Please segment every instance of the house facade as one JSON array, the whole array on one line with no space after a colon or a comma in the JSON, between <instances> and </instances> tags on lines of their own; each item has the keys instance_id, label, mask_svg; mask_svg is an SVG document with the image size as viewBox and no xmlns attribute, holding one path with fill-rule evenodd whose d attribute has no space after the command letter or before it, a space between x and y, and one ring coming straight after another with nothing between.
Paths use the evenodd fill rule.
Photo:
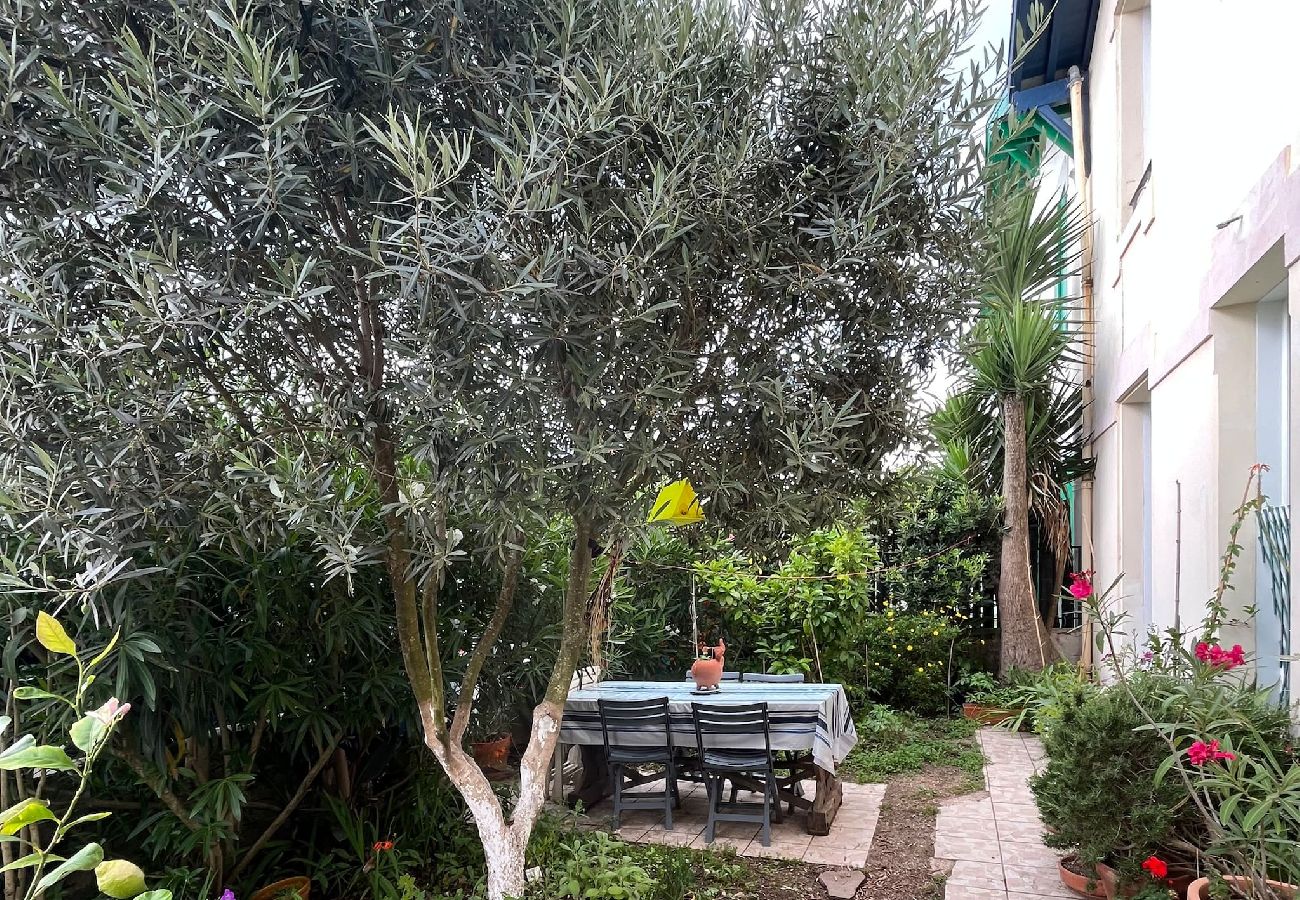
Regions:
<instances>
[{"instance_id":1,"label":"house facade","mask_svg":"<svg viewBox=\"0 0 1300 900\"><path fill-rule=\"evenodd\" d=\"M1239 620L1223 636L1253 653L1261 683L1276 684L1281 695L1300 699L1300 666L1287 658L1300 644L1300 622L1290 601L1289 571L1300 542L1288 519L1300 488L1300 446L1291 438L1300 424L1300 104L1291 50L1300 28L1300 4L1294 0L1059 0L1046 28L1011 77L1011 105L1068 138L1073 187L1093 222L1085 255L1083 314L1090 351L1084 377L1087 443L1096 474L1078 489L1076 542L1101 587L1117 581L1117 600L1129 615L1130 633L1197 624L1217 586L1228 534L1254 466L1266 506L1248 515L1238 538L1242 550L1227 600ZM1014 17L1029 21L1029 0L1016 0Z\"/></svg>"}]
</instances>

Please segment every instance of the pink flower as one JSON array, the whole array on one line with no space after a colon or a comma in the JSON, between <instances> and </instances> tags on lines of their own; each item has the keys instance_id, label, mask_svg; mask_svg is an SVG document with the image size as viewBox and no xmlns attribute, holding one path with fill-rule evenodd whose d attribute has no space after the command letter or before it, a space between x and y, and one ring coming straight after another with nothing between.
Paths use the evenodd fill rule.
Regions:
<instances>
[{"instance_id":1,"label":"pink flower","mask_svg":"<svg viewBox=\"0 0 1300 900\"><path fill-rule=\"evenodd\" d=\"M1091 572L1080 572L1071 574L1071 582L1067 589L1072 596L1078 599L1084 599L1093 595L1093 587L1090 578Z\"/></svg>"},{"instance_id":2,"label":"pink flower","mask_svg":"<svg viewBox=\"0 0 1300 900\"><path fill-rule=\"evenodd\" d=\"M126 715L131 709L131 703L122 703L115 697L110 699L97 709L87 714L96 719L106 726L110 726L116 721Z\"/></svg>"},{"instance_id":3,"label":"pink flower","mask_svg":"<svg viewBox=\"0 0 1300 900\"><path fill-rule=\"evenodd\" d=\"M1205 642L1201 642L1196 645L1195 652L1197 659L1208 664L1213 667L1227 671L1245 663L1244 649L1238 644L1234 645L1231 650L1225 650L1218 644L1211 645Z\"/></svg>"},{"instance_id":4,"label":"pink flower","mask_svg":"<svg viewBox=\"0 0 1300 900\"><path fill-rule=\"evenodd\" d=\"M1232 760L1236 758L1235 754L1220 750L1218 740L1212 740L1207 743L1199 740L1191 745L1187 751L1189 760L1193 765L1202 766L1212 761Z\"/></svg>"}]
</instances>

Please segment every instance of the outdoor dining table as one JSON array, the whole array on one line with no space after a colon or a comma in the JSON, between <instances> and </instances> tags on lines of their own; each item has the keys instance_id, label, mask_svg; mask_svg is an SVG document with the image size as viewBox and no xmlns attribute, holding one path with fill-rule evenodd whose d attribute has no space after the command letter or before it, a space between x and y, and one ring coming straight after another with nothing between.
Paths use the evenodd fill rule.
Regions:
<instances>
[{"instance_id":1,"label":"outdoor dining table","mask_svg":"<svg viewBox=\"0 0 1300 900\"><path fill-rule=\"evenodd\" d=\"M581 801L586 809L608 796L611 787L604 758L604 741L598 708L598 700L639 700L668 697L673 746L691 751L697 746L691 704L738 705L766 702L768 708L770 745L773 751L804 751L811 754L811 766L793 776L806 775L816 778L815 796L810 800L785 786L778 792L781 801L809 811L807 831L815 835L827 834L842 801L842 785L834 772L858 741L856 731L843 687L837 684L724 682L717 692L700 695L691 681L608 681L570 691L566 701L560 736L562 745L578 745L582 751L583 777L568 799L571 804ZM620 746L662 746L665 738L663 731L620 731L616 740ZM711 741L709 745L740 749L764 747L762 730L728 736L726 745Z\"/></svg>"}]
</instances>

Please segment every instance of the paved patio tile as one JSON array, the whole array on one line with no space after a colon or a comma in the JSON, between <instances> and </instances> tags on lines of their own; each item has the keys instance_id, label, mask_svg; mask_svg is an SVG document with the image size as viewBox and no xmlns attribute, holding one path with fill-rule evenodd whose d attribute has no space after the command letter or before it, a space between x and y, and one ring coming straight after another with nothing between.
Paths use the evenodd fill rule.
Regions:
<instances>
[{"instance_id":1,"label":"paved patio tile","mask_svg":"<svg viewBox=\"0 0 1300 900\"><path fill-rule=\"evenodd\" d=\"M1071 898L1077 895L1061 884L1057 867L1045 868L1017 865L1004 862L1003 869L1007 887L1011 891L1033 894L1040 896L1062 898Z\"/></svg>"},{"instance_id":2,"label":"paved patio tile","mask_svg":"<svg viewBox=\"0 0 1300 900\"><path fill-rule=\"evenodd\" d=\"M743 850L742 856L758 858L775 858L793 860L802 860L809 847L811 836L805 835L805 840L778 840L774 833L770 847L763 847L760 840L756 838Z\"/></svg>"},{"instance_id":3,"label":"paved patio tile","mask_svg":"<svg viewBox=\"0 0 1300 900\"><path fill-rule=\"evenodd\" d=\"M1001 842L1004 861L1023 866L1042 868L1049 868L1056 872L1062 852L1046 847L1040 840L1033 842Z\"/></svg>"},{"instance_id":4,"label":"paved patio tile","mask_svg":"<svg viewBox=\"0 0 1300 900\"><path fill-rule=\"evenodd\" d=\"M1005 891L1006 886L1001 863L990 863L956 860L946 882L949 887L949 897L953 895L952 886L998 891Z\"/></svg>"},{"instance_id":5,"label":"paved patio tile","mask_svg":"<svg viewBox=\"0 0 1300 900\"><path fill-rule=\"evenodd\" d=\"M771 846L762 848L757 823L718 822L714 843L706 844L702 836L707 823L707 797L705 791L686 790L683 784L681 808L674 811L674 831L665 830L660 810L625 811L619 836L627 841L706 849L720 852L729 850L744 856L797 860L819 865L860 868L865 865L879 820L886 787L880 784L845 784L843 803L829 836L813 836L807 833L807 813L799 810L790 815L783 807L784 819L771 825ZM591 818L594 825L608 830L611 814L603 803ZM980 807L959 807L972 813L972 829ZM743 791L738 796L742 801L756 799L758 795ZM640 786L645 790L662 789L662 782ZM806 782L806 796L814 796L814 783Z\"/></svg>"},{"instance_id":6,"label":"paved patio tile","mask_svg":"<svg viewBox=\"0 0 1300 900\"><path fill-rule=\"evenodd\" d=\"M957 885L946 887L946 894L947 900L1008 900L1008 894L1004 891L983 889Z\"/></svg>"},{"instance_id":7,"label":"paved patio tile","mask_svg":"<svg viewBox=\"0 0 1300 900\"><path fill-rule=\"evenodd\" d=\"M857 868L865 867L868 855L868 850L850 850L814 845L810 845L803 857L804 862L810 864L838 866Z\"/></svg>"},{"instance_id":8,"label":"paved patio tile","mask_svg":"<svg viewBox=\"0 0 1300 900\"><path fill-rule=\"evenodd\" d=\"M652 829L640 837L638 843L644 843L683 847L690 846L700 834L695 831L657 831Z\"/></svg>"},{"instance_id":9,"label":"paved patio tile","mask_svg":"<svg viewBox=\"0 0 1300 900\"><path fill-rule=\"evenodd\" d=\"M965 860L976 862L1001 862L1000 846L996 839L978 839L942 834L936 835L934 854L938 859Z\"/></svg>"},{"instance_id":10,"label":"paved patio tile","mask_svg":"<svg viewBox=\"0 0 1300 900\"><path fill-rule=\"evenodd\" d=\"M943 803L936 819L935 859L939 864L951 859L951 870L945 882L946 900L1050 900L1074 896L1060 883L1057 871L1058 853L1042 844L1043 826L1027 781L1045 760L1040 743L1034 738L987 727L976 734L986 758L985 775L989 793L977 797L959 798Z\"/></svg>"},{"instance_id":11,"label":"paved patio tile","mask_svg":"<svg viewBox=\"0 0 1300 900\"><path fill-rule=\"evenodd\" d=\"M1041 841L1044 829L1041 822L1026 822L1014 820L1004 820L999 817L996 821L996 830L999 841L1010 842L1024 842L1031 843Z\"/></svg>"}]
</instances>

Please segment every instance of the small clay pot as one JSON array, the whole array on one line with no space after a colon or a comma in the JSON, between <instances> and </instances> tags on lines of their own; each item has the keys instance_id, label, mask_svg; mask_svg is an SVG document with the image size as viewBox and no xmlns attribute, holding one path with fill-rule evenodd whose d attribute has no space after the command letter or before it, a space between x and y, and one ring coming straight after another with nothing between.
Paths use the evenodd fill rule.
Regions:
<instances>
[{"instance_id":1,"label":"small clay pot","mask_svg":"<svg viewBox=\"0 0 1300 900\"><path fill-rule=\"evenodd\" d=\"M1095 873L1091 876L1080 874L1066 867L1067 861L1082 869L1077 854L1071 854L1058 861L1059 876L1063 885L1081 896L1091 898L1105 898L1105 894L1099 879Z\"/></svg>"},{"instance_id":2,"label":"small clay pot","mask_svg":"<svg viewBox=\"0 0 1300 900\"><path fill-rule=\"evenodd\" d=\"M1198 878L1189 884L1186 895L1187 900L1209 900L1210 878ZM1268 885L1272 888L1282 897L1294 900L1300 892L1300 886L1268 880ZM1231 885L1246 887L1250 884L1250 879L1236 876L1225 876L1224 881Z\"/></svg>"},{"instance_id":3,"label":"small clay pot","mask_svg":"<svg viewBox=\"0 0 1300 900\"><path fill-rule=\"evenodd\" d=\"M504 733L491 740L472 743L471 747L474 758L479 767L485 770L492 769L499 769L505 767L511 743L511 737L509 733Z\"/></svg>"},{"instance_id":4,"label":"small clay pot","mask_svg":"<svg viewBox=\"0 0 1300 900\"><path fill-rule=\"evenodd\" d=\"M721 639L718 646L711 648L712 656L708 658L697 658L691 668L691 674L698 690L715 689L719 686L723 675L726 644Z\"/></svg>"},{"instance_id":5,"label":"small clay pot","mask_svg":"<svg viewBox=\"0 0 1300 900\"><path fill-rule=\"evenodd\" d=\"M279 895L289 891L295 892L300 900L308 900L310 891L311 882L310 878L298 876L281 880L265 886L252 894L249 900L272 900Z\"/></svg>"}]
</instances>

